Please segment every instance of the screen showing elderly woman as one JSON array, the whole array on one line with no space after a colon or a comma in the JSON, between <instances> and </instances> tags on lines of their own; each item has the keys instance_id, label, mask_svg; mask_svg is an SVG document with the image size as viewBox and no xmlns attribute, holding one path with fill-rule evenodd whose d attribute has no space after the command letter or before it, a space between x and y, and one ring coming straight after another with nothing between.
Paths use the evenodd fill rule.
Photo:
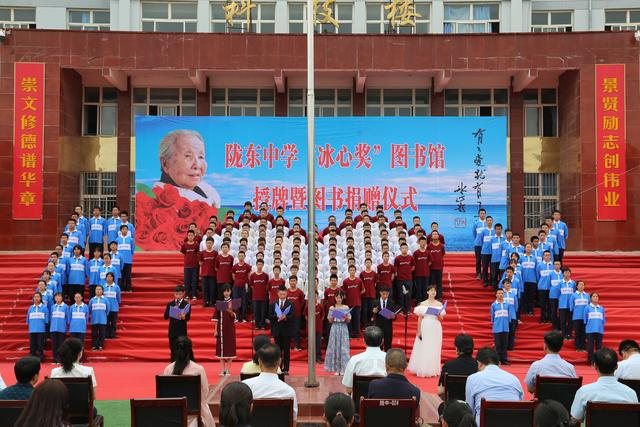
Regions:
<instances>
[{"instance_id":1,"label":"screen showing elderly woman","mask_svg":"<svg viewBox=\"0 0 640 427\"><path fill-rule=\"evenodd\" d=\"M189 200L199 200L216 207L220 207L221 202L219 193L210 185L204 181L207 170L207 162L205 156L205 145L204 140L200 133L190 130L176 130L166 134L162 139L159 148L159 156L161 168L161 175L160 182L156 183L157 186L172 185L177 188L181 196Z\"/></svg>"}]
</instances>

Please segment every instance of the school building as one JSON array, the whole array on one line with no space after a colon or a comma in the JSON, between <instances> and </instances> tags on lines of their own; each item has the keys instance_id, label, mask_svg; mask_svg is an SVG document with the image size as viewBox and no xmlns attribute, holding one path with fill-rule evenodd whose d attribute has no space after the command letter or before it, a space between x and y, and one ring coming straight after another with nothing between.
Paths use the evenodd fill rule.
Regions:
<instances>
[{"instance_id":1,"label":"school building","mask_svg":"<svg viewBox=\"0 0 640 427\"><path fill-rule=\"evenodd\" d=\"M640 8L636 0L548 1L512 0L495 1L321 0L317 2L316 73L316 112L317 116L508 116L507 159L510 228L532 234L546 215L558 207L570 228L568 250L640 250L640 33ZM81 203L87 212L96 204L108 212L115 203L134 214L134 115L305 116L306 47L304 2L283 0L177 1L99 0L84 1L0 0L0 26L6 29L0 40L0 159L0 250L51 249L74 206ZM23 74L20 63L44 64L41 80ZM28 220L20 219L21 212L29 212Z\"/></svg>"}]
</instances>

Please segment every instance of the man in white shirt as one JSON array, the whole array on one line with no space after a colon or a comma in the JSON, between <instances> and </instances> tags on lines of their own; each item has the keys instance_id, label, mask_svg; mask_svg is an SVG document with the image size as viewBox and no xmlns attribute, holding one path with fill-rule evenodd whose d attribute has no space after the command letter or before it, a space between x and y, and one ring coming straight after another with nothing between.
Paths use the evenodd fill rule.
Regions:
<instances>
[{"instance_id":1,"label":"man in white shirt","mask_svg":"<svg viewBox=\"0 0 640 427\"><path fill-rule=\"evenodd\" d=\"M544 347L545 355L542 359L532 363L525 377L524 381L529 392L531 393L535 392L536 376L555 377L559 377L576 378L576 372L574 366L561 358L559 353L562 348L564 340L562 332L556 330L547 333L544 337Z\"/></svg>"},{"instance_id":2,"label":"man in white shirt","mask_svg":"<svg viewBox=\"0 0 640 427\"><path fill-rule=\"evenodd\" d=\"M640 347L635 340L623 340L619 345L619 354L623 360L618 363L618 367L614 374L614 376L618 379L640 380Z\"/></svg>"},{"instance_id":3,"label":"man in white shirt","mask_svg":"<svg viewBox=\"0 0 640 427\"><path fill-rule=\"evenodd\" d=\"M254 399L272 398L279 399L293 399L293 416L296 420L298 410L297 397L294 389L279 379L277 374L280 363L280 348L274 344L270 343L263 346L258 352L258 359L261 371L260 375L243 381L252 391Z\"/></svg>"},{"instance_id":4,"label":"man in white shirt","mask_svg":"<svg viewBox=\"0 0 640 427\"><path fill-rule=\"evenodd\" d=\"M382 329L376 326L369 326L364 331L364 341L366 348L364 352L351 357L346 367L342 382L346 389L346 394L351 394L353 386L353 375L368 376L386 376L386 372L385 361L386 353L380 349L384 335Z\"/></svg>"}]
</instances>

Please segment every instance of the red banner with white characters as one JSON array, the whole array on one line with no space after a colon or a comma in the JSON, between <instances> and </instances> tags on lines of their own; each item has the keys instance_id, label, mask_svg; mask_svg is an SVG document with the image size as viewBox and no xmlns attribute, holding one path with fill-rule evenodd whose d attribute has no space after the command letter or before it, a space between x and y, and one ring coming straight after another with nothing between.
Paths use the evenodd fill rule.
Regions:
<instances>
[{"instance_id":1,"label":"red banner with white characters","mask_svg":"<svg viewBox=\"0 0 640 427\"><path fill-rule=\"evenodd\" d=\"M43 202L43 160L44 152L43 148L45 76L43 63L16 63L14 71L14 107L13 178L12 219L17 220L42 220Z\"/></svg>"},{"instance_id":2,"label":"red banner with white characters","mask_svg":"<svg viewBox=\"0 0 640 427\"><path fill-rule=\"evenodd\" d=\"M595 72L596 149L597 209L597 221L623 221L627 219L626 157L625 104L625 64L597 64Z\"/></svg>"}]
</instances>

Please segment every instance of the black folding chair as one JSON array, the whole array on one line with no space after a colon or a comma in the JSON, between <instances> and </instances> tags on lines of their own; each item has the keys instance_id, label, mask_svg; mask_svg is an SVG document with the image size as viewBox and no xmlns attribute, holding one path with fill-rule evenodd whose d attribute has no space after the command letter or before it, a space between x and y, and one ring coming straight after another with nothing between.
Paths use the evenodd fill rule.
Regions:
<instances>
[{"instance_id":1,"label":"black folding chair","mask_svg":"<svg viewBox=\"0 0 640 427\"><path fill-rule=\"evenodd\" d=\"M534 411L537 401L490 401L481 399L480 426L501 427L512 427L519 426L526 427L533 426L533 417Z\"/></svg>"},{"instance_id":2,"label":"black folding chair","mask_svg":"<svg viewBox=\"0 0 640 427\"><path fill-rule=\"evenodd\" d=\"M293 399L254 399L250 425L253 427L293 427L294 423L293 404Z\"/></svg>"},{"instance_id":3,"label":"black folding chair","mask_svg":"<svg viewBox=\"0 0 640 427\"><path fill-rule=\"evenodd\" d=\"M180 398L139 399L130 399L131 411L131 427L187 427L188 412L187 407L187 397Z\"/></svg>"},{"instance_id":4,"label":"black folding chair","mask_svg":"<svg viewBox=\"0 0 640 427\"><path fill-rule=\"evenodd\" d=\"M615 426L636 427L640 426L640 404L632 403L615 403L593 402L587 402L585 419L586 423L586 427L611 427Z\"/></svg>"},{"instance_id":5,"label":"black folding chair","mask_svg":"<svg viewBox=\"0 0 640 427\"><path fill-rule=\"evenodd\" d=\"M78 378L72 377L66 377L54 378L64 383L68 390L70 402L69 417L70 425L83 424L89 427L104 426L104 418L100 415L94 417L93 383L91 376Z\"/></svg>"},{"instance_id":6,"label":"black folding chair","mask_svg":"<svg viewBox=\"0 0 640 427\"><path fill-rule=\"evenodd\" d=\"M444 383L444 401L453 400L458 400L465 401L466 391L466 383L468 376L462 375L451 375L445 372Z\"/></svg>"},{"instance_id":7,"label":"black folding chair","mask_svg":"<svg viewBox=\"0 0 640 427\"><path fill-rule=\"evenodd\" d=\"M201 425L201 399L202 401L201 390L200 375L156 375L156 398L174 398L187 397L187 408L189 416L198 416L198 425Z\"/></svg>"},{"instance_id":8,"label":"black folding chair","mask_svg":"<svg viewBox=\"0 0 640 427\"><path fill-rule=\"evenodd\" d=\"M361 398L360 403L360 427L415 427L416 423L416 417L417 403L415 398L409 399L369 399Z\"/></svg>"},{"instance_id":9,"label":"black folding chair","mask_svg":"<svg viewBox=\"0 0 640 427\"><path fill-rule=\"evenodd\" d=\"M538 401L553 400L557 401L560 403L570 412L575 395L577 391L582 385L583 380L582 377L574 378L537 376L536 381L534 394Z\"/></svg>"},{"instance_id":10,"label":"black folding chair","mask_svg":"<svg viewBox=\"0 0 640 427\"><path fill-rule=\"evenodd\" d=\"M640 400L640 380L622 379L617 380L622 384L626 385L631 388L635 391L637 395L639 400Z\"/></svg>"},{"instance_id":11,"label":"black folding chair","mask_svg":"<svg viewBox=\"0 0 640 427\"><path fill-rule=\"evenodd\" d=\"M21 414L23 410L27 403L27 400L0 400L0 427L13 427L15 423Z\"/></svg>"}]
</instances>

